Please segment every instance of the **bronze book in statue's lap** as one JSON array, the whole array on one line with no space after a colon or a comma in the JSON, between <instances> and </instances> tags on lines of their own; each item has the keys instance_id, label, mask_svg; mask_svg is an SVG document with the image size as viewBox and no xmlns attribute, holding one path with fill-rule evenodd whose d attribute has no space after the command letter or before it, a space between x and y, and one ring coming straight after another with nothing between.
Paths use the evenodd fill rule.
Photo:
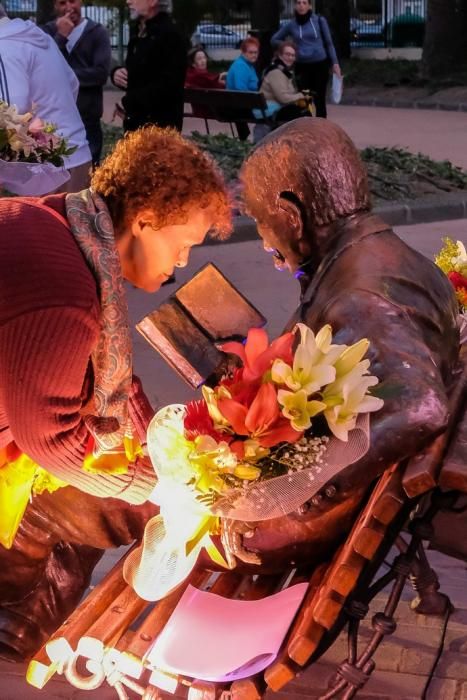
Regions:
<instances>
[{"instance_id":1,"label":"bronze book in statue's lap","mask_svg":"<svg viewBox=\"0 0 467 700\"><path fill-rule=\"evenodd\" d=\"M244 340L250 328L263 326L267 320L234 286L220 271L215 265L209 263L182 286L157 309L141 320L135 327L145 338L180 375L194 388L198 388L220 365L224 356L217 346L229 340Z\"/></svg>"}]
</instances>

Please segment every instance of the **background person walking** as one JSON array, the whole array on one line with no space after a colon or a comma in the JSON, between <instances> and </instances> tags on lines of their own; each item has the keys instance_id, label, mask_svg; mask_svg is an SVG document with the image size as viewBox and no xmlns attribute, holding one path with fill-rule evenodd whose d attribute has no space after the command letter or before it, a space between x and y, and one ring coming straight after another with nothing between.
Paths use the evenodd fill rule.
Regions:
<instances>
[{"instance_id":1,"label":"background person walking","mask_svg":"<svg viewBox=\"0 0 467 700\"><path fill-rule=\"evenodd\" d=\"M100 121L103 113L103 88L109 76L111 57L111 49L109 35L103 25L82 16L81 0L55 0L54 6L57 19L44 25L42 29L53 37L65 58L79 80L79 91L77 101L78 109L84 124L94 166L99 165L103 142L103 135Z\"/></svg>"},{"instance_id":2,"label":"background person walking","mask_svg":"<svg viewBox=\"0 0 467 700\"><path fill-rule=\"evenodd\" d=\"M184 100L184 86L187 67L187 43L168 13L168 3L163 0L127 0L132 19L137 19L137 24L133 29L128 47L125 66L116 67L111 76L112 82L127 94L121 99L125 114L124 121L124 131L132 131L147 124L152 124L162 127L172 127L182 131Z\"/></svg>"},{"instance_id":3,"label":"background person walking","mask_svg":"<svg viewBox=\"0 0 467 700\"><path fill-rule=\"evenodd\" d=\"M295 0L295 18L281 27L273 36L271 40L272 46L276 49L285 38L291 37L297 48L297 62L295 68L298 83L300 90L309 90L314 93L316 108L316 116L326 118L327 114L326 105L326 91L329 78L329 70L331 66L334 73L340 77L341 72L328 24L324 17L313 12L310 0Z\"/></svg>"}]
</instances>

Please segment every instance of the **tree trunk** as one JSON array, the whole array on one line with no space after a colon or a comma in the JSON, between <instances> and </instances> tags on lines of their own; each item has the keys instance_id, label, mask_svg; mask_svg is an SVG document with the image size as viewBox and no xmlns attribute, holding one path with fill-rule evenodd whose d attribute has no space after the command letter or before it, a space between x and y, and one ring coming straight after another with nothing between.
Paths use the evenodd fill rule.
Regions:
<instances>
[{"instance_id":1,"label":"tree trunk","mask_svg":"<svg viewBox=\"0 0 467 700\"><path fill-rule=\"evenodd\" d=\"M37 0L36 21L37 25L42 25L51 20L55 18L54 4L54 0Z\"/></svg>"},{"instance_id":2,"label":"tree trunk","mask_svg":"<svg viewBox=\"0 0 467 700\"><path fill-rule=\"evenodd\" d=\"M214 10L217 4L211 0L172 0L172 14L176 23L182 33L189 38L205 14Z\"/></svg>"},{"instance_id":3,"label":"tree trunk","mask_svg":"<svg viewBox=\"0 0 467 700\"><path fill-rule=\"evenodd\" d=\"M323 15L328 21L337 55L339 59L345 58L349 58L350 54L350 4L349 0L315 0L316 12Z\"/></svg>"},{"instance_id":4,"label":"tree trunk","mask_svg":"<svg viewBox=\"0 0 467 700\"><path fill-rule=\"evenodd\" d=\"M280 0L253 0L251 18L252 34L258 38L260 42L260 52L257 64L257 69L260 74L270 64L273 54L273 50L271 46L271 41L272 35L276 32L279 27L280 12L282 4Z\"/></svg>"},{"instance_id":5,"label":"tree trunk","mask_svg":"<svg viewBox=\"0 0 467 700\"><path fill-rule=\"evenodd\" d=\"M423 49L422 64L424 73L428 78L437 77L444 75L448 76L454 70L458 70L461 65L466 63L467 0L428 0L426 29Z\"/></svg>"}]
</instances>

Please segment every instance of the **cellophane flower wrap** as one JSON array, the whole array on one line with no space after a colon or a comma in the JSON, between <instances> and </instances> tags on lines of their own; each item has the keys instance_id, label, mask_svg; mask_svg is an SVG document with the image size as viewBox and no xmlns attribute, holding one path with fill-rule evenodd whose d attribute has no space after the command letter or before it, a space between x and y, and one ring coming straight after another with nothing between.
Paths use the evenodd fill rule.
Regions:
<instances>
[{"instance_id":1,"label":"cellophane flower wrap","mask_svg":"<svg viewBox=\"0 0 467 700\"><path fill-rule=\"evenodd\" d=\"M141 546L130 555L125 564L124 575L140 596L148 600L156 600L164 596L185 579L193 567L203 546L216 563L227 564L210 537L218 533L223 517L249 523L287 515L307 501L344 467L358 460L367 452L369 444L369 413L381 408L383 401L369 392L379 381L369 373L370 361L364 358L370 344L365 338L351 346L333 344L331 326L324 326L316 335L305 325L299 323L295 329L270 343L263 329L250 329L246 343L227 343L221 348L227 353L237 355L243 365L226 375L215 388L203 387L203 398L185 405L168 406L157 413L148 429L148 450L158 476L156 491L160 514L148 522Z\"/></svg>"},{"instance_id":2,"label":"cellophane flower wrap","mask_svg":"<svg viewBox=\"0 0 467 700\"><path fill-rule=\"evenodd\" d=\"M57 127L52 124L44 123L31 112L20 114L15 106L0 101L0 187L12 193L27 196L40 196L55 190L68 180L70 176L64 165L64 159L75 151L77 147L69 147L66 140L57 133Z\"/></svg>"}]
</instances>

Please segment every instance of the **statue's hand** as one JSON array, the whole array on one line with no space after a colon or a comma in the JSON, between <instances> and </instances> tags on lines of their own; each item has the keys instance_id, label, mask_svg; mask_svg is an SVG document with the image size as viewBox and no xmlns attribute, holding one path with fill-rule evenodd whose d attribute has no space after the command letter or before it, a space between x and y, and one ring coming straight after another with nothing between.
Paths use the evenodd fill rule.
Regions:
<instances>
[{"instance_id":1,"label":"statue's hand","mask_svg":"<svg viewBox=\"0 0 467 700\"><path fill-rule=\"evenodd\" d=\"M236 567L236 558L248 564L261 564L261 560L258 555L246 549L243 543L243 538L253 537L254 531L250 524L236 520L221 518L221 540L225 553L226 560L230 568Z\"/></svg>"},{"instance_id":2,"label":"statue's hand","mask_svg":"<svg viewBox=\"0 0 467 700\"><path fill-rule=\"evenodd\" d=\"M205 383L208 387L215 388L223 378L232 376L237 368L241 366L241 361L236 355L225 353L223 359L213 373L206 379ZM215 346L221 349L219 345Z\"/></svg>"}]
</instances>

